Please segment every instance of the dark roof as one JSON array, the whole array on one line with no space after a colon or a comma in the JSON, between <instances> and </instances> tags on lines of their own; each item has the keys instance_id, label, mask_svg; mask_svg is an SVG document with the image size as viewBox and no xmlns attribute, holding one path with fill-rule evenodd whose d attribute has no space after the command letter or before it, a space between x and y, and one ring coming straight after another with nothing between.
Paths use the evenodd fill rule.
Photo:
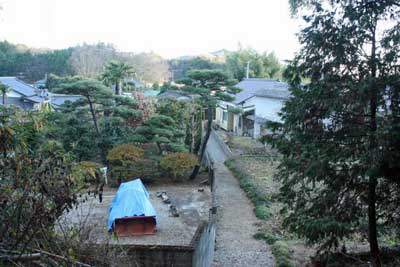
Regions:
<instances>
[{"instance_id":1,"label":"dark roof","mask_svg":"<svg viewBox=\"0 0 400 267\"><path fill-rule=\"evenodd\" d=\"M0 82L8 86L13 90L25 96L31 96L36 94L35 89L35 88L18 79L15 77L0 77Z\"/></svg>"},{"instance_id":2,"label":"dark roof","mask_svg":"<svg viewBox=\"0 0 400 267\"><path fill-rule=\"evenodd\" d=\"M250 79L244 79L235 86L243 90L235 95L234 103L238 104L254 96L273 98L286 100L290 97L290 93L288 89L288 84L274 79L249 78Z\"/></svg>"},{"instance_id":3,"label":"dark roof","mask_svg":"<svg viewBox=\"0 0 400 267\"><path fill-rule=\"evenodd\" d=\"M71 95L55 94L51 93L53 94L50 94L50 101L52 105L59 106L63 104L68 101L73 102L74 102L81 98L81 96L77 95Z\"/></svg>"},{"instance_id":4,"label":"dark roof","mask_svg":"<svg viewBox=\"0 0 400 267\"><path fill-rule=\"evenodd\" d=\"M17 105L27 109L33 109L33 103L41 103L49 99L50 99L50 103L54 106L61 106L64 102L69 101L73 102L79 99L82 96L76 95L69 95L49 93L47 91L42 96L38 94L40 91L33 87L14 77L0 77L0 82L10 87L14 91L23 96L19 98L15 98L7 100L7 103Z\"/></svg>"},{"instance_id":5,"label":"dark roof","mask_svg":"<svg viewBox=\"0 0 400 267\"><path fill-rule=\"evenodd\" d=\"M35 96L24 97L23 99L31 101L31 102L40 103L44 102L46 99L43 97L39 97L41 96L33 95Z\"/></svg>"}]
</instances>

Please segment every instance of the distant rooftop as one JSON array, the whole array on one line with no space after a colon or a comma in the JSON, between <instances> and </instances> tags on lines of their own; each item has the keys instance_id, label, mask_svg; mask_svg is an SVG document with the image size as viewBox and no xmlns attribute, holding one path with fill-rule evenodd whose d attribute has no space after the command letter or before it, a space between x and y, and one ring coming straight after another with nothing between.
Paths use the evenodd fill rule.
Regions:
<instances>
[{"instance_id":1,"label":"distant rooftop","mask_svg":"<svg viewBox=\"0 0 400 267\"><path fill-rule=\"evenodd\" d=\"M22 81L15 77L0 77L0 82L10 87L11 89L24 96L32 96L36 94L35 88L32 86Z\"/></svg>"},{"instance_id":2,"label":"distant rooftop","mask_svg":"<svg viewBox=\"0 0 400 267\"><path fill-rule=\"evenodd\" d=\"M238 104L254 96L273 98L286 100L290 97L290 93L288 89L288 84L275 79L250 78L242 80L235 86L243 90L235 95L234 103Z\"/></svg>"},{"instance_id":3,"label":"distant rooftop","mask_svg":"<svg viewBox=\"0 0 400 267\"><path fill-rule=\"evenodd\" d=\"M22 81L15 77L0 77L0 82L10 87L11 91L16 92L16 96L13 97L13 99L8 98L7 103L16 105L25 108L31 109L34 107L25 104L26 102L33 103L41 103L45 101L50 100L50 102L53 106L57 107L63 104L64 102L69 101L73 102L82 97L78 95L55 94L46 91L48 90L38 89Z\"/></svg>"}]
</instances>

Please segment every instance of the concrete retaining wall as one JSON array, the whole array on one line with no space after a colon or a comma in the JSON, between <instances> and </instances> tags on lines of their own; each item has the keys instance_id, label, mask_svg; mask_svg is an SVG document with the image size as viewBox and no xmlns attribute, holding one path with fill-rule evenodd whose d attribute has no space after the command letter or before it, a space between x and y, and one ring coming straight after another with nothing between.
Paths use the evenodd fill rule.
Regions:
<instances>
[{"instance_id":1,"label":"concrete retaining wall","mask_svg":"<svg viewBox=\"0 0 400 267\"><path fill-rule=\"evenodd\" d=\"M215 139L220 146L226 155L228 159L229 158L233 157L233 154L231 150L228 146L214 130L212 130L211 134Z\"/></svg>"},{"instance_id":2,"label":"concrete retaining wall","mask_svg":"<svg viewBox=\"0 0 400 267\"><path fill-rule=\"evenodd\" d=\"M214 165L207 151L205 157L203 163L208 169L209 178L209 182L211 187L212 195L212 202L209 217L209 221L203 224L203 228L199 231L200 233L197 240L195 241L193 245L195 249L193 257L193 267L207 267L211 266L213 261L214 255L216 236L216 225L217 203L217 199L215 193L215 178Z\"/></svg>"}]
</instances>

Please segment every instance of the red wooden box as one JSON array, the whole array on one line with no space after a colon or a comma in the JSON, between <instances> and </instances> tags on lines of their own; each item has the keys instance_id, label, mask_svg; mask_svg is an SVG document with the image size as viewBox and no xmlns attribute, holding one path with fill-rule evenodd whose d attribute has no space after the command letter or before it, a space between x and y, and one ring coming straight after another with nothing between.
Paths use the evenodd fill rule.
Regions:
<instances>
[{"instance_id":1,"label":"red wooden box","mask_svg":"<svg viewBox=\"0 0 400 267\"><path fill-rule=\"evenodd\" d=\"M133 236L139 235L154 234L156 230L156 221L155 216L129 216L131 217L116 218L114 222L113 228L118 237L122 237Z\"/></svg>"}]
</instances>

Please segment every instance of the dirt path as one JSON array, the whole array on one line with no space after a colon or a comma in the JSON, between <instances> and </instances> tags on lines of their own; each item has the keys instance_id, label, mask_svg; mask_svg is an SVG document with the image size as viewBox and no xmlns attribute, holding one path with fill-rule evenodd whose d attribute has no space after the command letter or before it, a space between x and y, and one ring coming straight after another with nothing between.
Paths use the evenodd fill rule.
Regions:
<instances>
[{"instance_id":1,"label":"dirt path","mask_svg":"<svg viewBox=\"0 0 400 267\"><path fill-rule=\"evenodd\" d=\"M218 206L217 234L216 249L214 259L214 266L261 266L265 267L274 266L271 252L264 241L254 240L253 235L257 233L259 220L255 217L252 204L240 187L237 179L231 173L224 164L226 157L223 151L211 134L207 149L215 164L216 170L216 186Z\"/></svg>"}]
</instances>

